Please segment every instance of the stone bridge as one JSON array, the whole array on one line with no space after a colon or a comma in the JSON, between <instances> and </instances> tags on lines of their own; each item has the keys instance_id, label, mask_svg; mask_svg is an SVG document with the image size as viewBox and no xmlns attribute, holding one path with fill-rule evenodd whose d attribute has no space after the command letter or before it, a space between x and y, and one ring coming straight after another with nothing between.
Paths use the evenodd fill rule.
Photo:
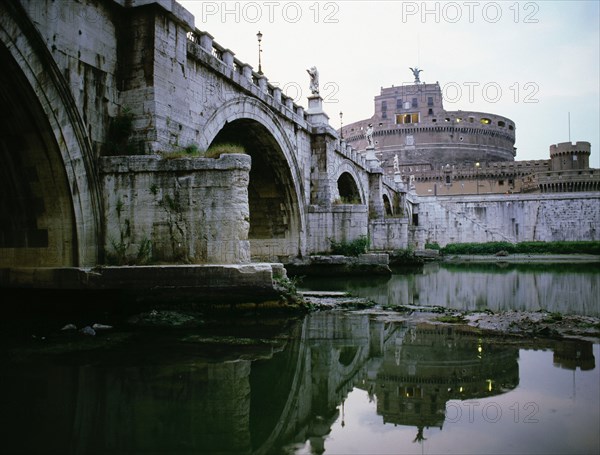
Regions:
<instances>
[{"instance_id":1,"label":"stone bridge","mask_svg":"<svg viewBox=\"0 0 600 455\"><path fill-rule=\"evenodd\" d=\"M46 0L10 0L0 3L0 58L5 69L0 73L0 98L3 106L0 125L1 197L0 234L0 267L87 267L105 263L136 264L147 262L201 264L237 264L255 261L283 262L330 249L330 239L347 241L369 235L374 249L405 248L409 241L409 219L402 216L406 194L384 176L377 160L368 160L343 142L329 123L318 93L311 94L306 110L220 44L208 33L195 28L193 16L174 0L83 0L79 2ZM220 146L226 153L210 158L203 154Z\"/></svg>"}]
</instances>

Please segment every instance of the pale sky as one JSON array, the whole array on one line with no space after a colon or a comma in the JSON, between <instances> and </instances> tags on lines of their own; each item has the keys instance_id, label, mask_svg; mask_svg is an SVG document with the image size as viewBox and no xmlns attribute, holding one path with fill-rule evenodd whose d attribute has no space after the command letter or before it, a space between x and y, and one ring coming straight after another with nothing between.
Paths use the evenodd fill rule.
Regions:
<instances>
[{"instance_id":1,"label":"pale sky","mask_svg":"<svg viewBox=\"0 0 600 455\"><path fill-rule=\"evenodd\" d=\"M470 110L493 113L510 118L516 125L517 160L549 159L549 145L569 141L569 115L571 141L587 141L592 144L591 167L600 168L599 150L600 98L600 14L598 1L275 1L242 1L238 2L179 0L182 5L194 15L196 28L209 32L220 45L233 51L237 59L258 69L258 30L263 34L261 59L263 72L270 82L278 85L301 106L308 107L309 79L306 69L315 65L319 71L320 89L331 126L339 129L341 111L344 125L370 117L374 114L374 99L382 87L411 83L414 79L409 67L422 68L421 81L441 84L445 110Z\"/></svg>"}]
</instances>

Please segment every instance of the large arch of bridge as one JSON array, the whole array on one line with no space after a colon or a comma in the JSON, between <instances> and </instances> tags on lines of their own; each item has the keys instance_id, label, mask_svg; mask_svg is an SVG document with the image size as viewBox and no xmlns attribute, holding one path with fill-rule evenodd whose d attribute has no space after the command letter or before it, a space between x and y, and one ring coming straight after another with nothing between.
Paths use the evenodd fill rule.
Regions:
<instances>
[{"instance_id":1,"label":"large arch of bridge","mask_svg":"<svg viewBox=\"0 0 600 455\"><path fill-rule=\"evenodd\" d=\"M43 40L18 2L0 2L0 61L4 62L0 76L0 267L95 265L98 261L99 215L99 193L93 166L91 149L84 126L65 81Z\"/></svg>"},{"instance_id":2,"label":"large arch of bridge","mask_svg":"<svg viewBox=\"0 0 600 455\"><path fill-rule=\"evenodd\" d=\"M249 187L250 228L249 237L253 260L285 261L294 257L302 256L305 251L305 234L304 186L294 148L277 118L262 102L249 97L240 97L225 104L208 119L199 147L206 148L220 144L230 144L241 145L252 158Z\"/></svg>"}]
</instances>

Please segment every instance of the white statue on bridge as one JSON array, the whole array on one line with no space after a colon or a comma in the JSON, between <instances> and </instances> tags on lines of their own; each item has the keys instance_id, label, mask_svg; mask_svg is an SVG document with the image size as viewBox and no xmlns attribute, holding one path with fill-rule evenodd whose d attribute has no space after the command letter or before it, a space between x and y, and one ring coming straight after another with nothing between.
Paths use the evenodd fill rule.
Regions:
<instances>
[{"instance_id":1,"label":"white statue on bridge","mask_svg":"<svg viewBox=\"0 0 600 455\"><path fill-rule=\"evenodd\" d=\"M310 77L310 85L309 87L313 95L318 95L319 93L319 76L317 68L313 66L305 71L309 72L308 73Z\"/></svg>"},{"instance_id":2,"label":"white statue on bridge","mask_svg":"<svg viewBox=\"0 0 600 455\"><path fill-rule=\"evenodd\" d=\"M372 123L369 123L365 134L365 137L367 141L367 148L374 148L373 135L373 127Z\"/></svg>"},{"instance_id":3,"label":"white statue on bridge","mask_svg":"<svg viewBox=\"0 0 600 455\"><path fill-rule=\"evenodd\" d=\"M395 173L399 173L400 172L399 167L399 161L398 154L395 154L393 161L393 168Z\"/></svg>"}]
</instances>

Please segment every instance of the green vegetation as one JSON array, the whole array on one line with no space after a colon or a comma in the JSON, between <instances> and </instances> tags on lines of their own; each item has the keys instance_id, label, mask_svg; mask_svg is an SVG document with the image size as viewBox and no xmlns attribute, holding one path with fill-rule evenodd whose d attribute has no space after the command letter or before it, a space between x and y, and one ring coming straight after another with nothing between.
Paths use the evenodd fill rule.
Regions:
<instances>
[{"instance_id":1,"label":"green vegetation","mask_svg":"<svg viewBox=\"0 0 600 455\"><path fill-rule=\"evenodd\" d=\"M195 144L191 144L183 148L174 151L161 153L164 159L195 158L218 158L223 154L245 154L245 148L241 145L226 143L221 144L217 144L210 147L205 151L201 149Z\"/></svg>"},{"instance_id":2,"label":"green vegetation","mask_svg":"<svg viewBox=\"0 0 600 455\"><path fill-rule=\"evenodd\" d=\"M502 255L517 254L589 254L600 255L600 241L556 241L554 242L521 242L516 244L507 242L467 243L455 243L449 244L439 250L443 255L494 255L498 254Z\"/></svg>"},{"instance_id":3,"label":"green vegetation","mask_svg":"<svg viewBox=\"0 0 600 455\"><path fill-rule=\"evenodd\" d=\"M281 300L289 305L310 311L315 310L314 305L308 303L298 291L298 285L302 282L302 277L295 276L291 278L285 277L278 277L273 279L274 288L279 294Z\"/></svg>"},{"instance_id":4,"label":"green vegetation","mask_svg":"<svg viewBox=\"0 0 600 455\"><path fill-rule=\"evenodd\" d=\"M335 205L354 204L354 205L363 203L362 202L359 196L354 196L350 197L342 196L342 197L335 199L333 203Z\"/></svg>"},{"instance_id":5,"label":"green vegetation","mask_svg":"<svg viewBox=\"0 0 600 455\"><path fill-rule=\"evenodd\" d=\"M559 322L563 320L563 317L561 313L555 312L550 312L542 321L542 322L547 323L554 323Z\"/></svg>"},{"instance_id":6,"label":"green vegetation","mask_svg":"<svg viewBox=\"0 0 600 455\"><path fill-rule=\"evenodd\" d=\"M423 266L424 262L423 258L418 257L415 255L415 251L411 248L405 249L397 249L392 252L389 256L390 266L399 267L418 267Z\"/></svg>"},{"instance_id":7,"label":"green vegetation","mask_svg":"<svg viewBox=\"0 0 600 455\"><path fill-rule=\"evenodd\" d=\"M204 156L207 158L219 158L223 154L245 154L245 149L243 146L235 144L224 143L220 144L213 145L209 147Z\"/></svg>"},{"instance_id":8,"label":"green vegetation","mask_svg":"<svg viewBox=\"0 0 600 455\"><path fill-rule=\"evenodd\" d=\"M440 245L436 242L432 242L432 243L427 242L425 245L425 249L439 250L441 249Z\"/></svg>"},{"instance_id":9,"label":"green vegetation","mask_svg":"<svg viewBox=\"0 0 600 455\"><path fill-rule=\"evenodd\" d=\"M127 265L142 265L150 262L152 255L152 243L147 237L143 237L140 241L135 255L127 254L133 243L131 224L130 220L126 218L122 219L124 204L122 200L118 198L115 208L119 226L119 239L110 238L109 241L111 245L112 251L107 251L106 258L108 264L120 266Z\"/></svg>"},{"instance_id":10,"label":"green vegetation","mask_svg":"<svg viewBox=\"0 0 600 455\"><path fill-rule=\"evenodd\" d=\"M446 323L457 324L465 323L466 319L461 315L443 315L435 318L434 320L440 322Z\"/></svg>"},{"instance_id":11,"label":"green vegetation","mask_svg":"<svg viewBox=\"0 0 600 455\"><path fill-rule=\"evenodd\" d=\"M133 131L133 121L134 115L128 107L123 107L121 111L114 117L110 118L107 136L107 140L105 145L104 154L109 156L124 155L134 155L139 153L134 143L131 139Z\"/></svg>"},{"instance_id":12,"label":"green vegetation","mask_svg":"<svg viewBox=\"0 0 600 455\"><path fill-rule=\"evenodd\" d=\"M331 253L335 255L356 256L366 253L369 249L370 243L368 236L362 236L358 238L349 242L345 241L337 242L332 239L329 239L331 246Z\"/></svg>"}]
</instances>

